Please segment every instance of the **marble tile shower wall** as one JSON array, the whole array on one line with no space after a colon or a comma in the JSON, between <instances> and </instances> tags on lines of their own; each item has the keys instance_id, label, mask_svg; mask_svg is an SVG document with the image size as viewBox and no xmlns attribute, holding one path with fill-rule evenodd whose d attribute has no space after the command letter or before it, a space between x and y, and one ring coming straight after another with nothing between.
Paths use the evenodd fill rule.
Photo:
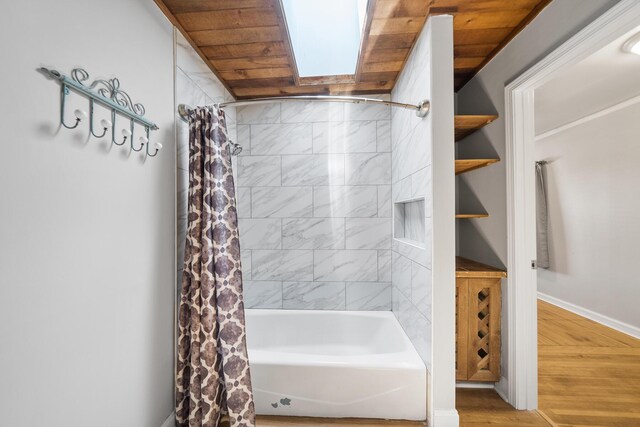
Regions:
<instances>
[{"instance_id":1,"label":"marble tile shower wall","mask_svg":"<svg viewBox=\"0 0 640 427\"><path fill-rule=\"evenodd\" d=\"M391 143L390 112L388 107L322 103L284 103L251 106L238 108L237 142L243 146L243 152L238 158L238 206L245 285L245 298L248 308L265 308L345 310L391 310Z\"/></svg>"},{"instance_id":2,"label":"marble tile shower wall","mask_svg":"<svg viewBox=\"0 0 640 427\"><path fill-rule=\"evenodd\" d=\"M432 181L431 160L432 146L431 115L419 120L411 111L393 109L392 114L392 203L424 199L424 224L414 215L407 214L405 218L405 226L411 230L418 230L423 236L415 236L415 231L409 232L409 239L394 239L392 246L392 310L430 371L431 363L432 253ZM430 32L423 30L409 58L392 94L392 99L401 102L416 102L422 99L430 99L431 88L430 73ZM415 208L416 203L407 205ZM416 221L408 225L406 221Z\"/></svg>"},{"instance_id":3,"label":"marble tile shower wall","mask_svg":"<svg viewBox=\"0 0 640 427\"><path fill-rule=\"evenodd\" d=\"M182 103L192 106L208 105L233 99L229 93L180 34L176 33L177 37L175 87L176 106ZM187 223L187 215L189 143L189 131L187 123L178 119L177 127L177 234L176 238L177 252L176 262L177 266L177 284L179 292L181 283ZM234 108L226 108L228 131L231 140L236 140L236 112Z\"/></svg>"}]
</instances>

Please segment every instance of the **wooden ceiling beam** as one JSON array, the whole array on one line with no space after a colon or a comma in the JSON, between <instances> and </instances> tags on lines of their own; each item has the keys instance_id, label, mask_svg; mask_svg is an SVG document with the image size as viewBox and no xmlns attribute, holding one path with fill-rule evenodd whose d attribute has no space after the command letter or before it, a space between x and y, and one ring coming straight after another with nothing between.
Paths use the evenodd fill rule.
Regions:
<instances>
[{"instance_id":1,"label":"wooden ceiling beam","mask_svg":"<svg viewBox=\"0 0 640 427\"><path fill-rule=\"evenodd\" d=\"M484 61L485 57L458 57L454 59L454 70L461 69L468 69L472 70L476 68Z\"/></svg>"},{"instance_id":2,"label":"wooden ceiling beam","mask_svg":"<svg viewBox=\"0 0 640 427\"><path fill-rule=\"evenodd\" d=\"M229 82L234 91L238 88L254 88L277 87L284 87L295 86L295 79L292 77L285 77L283 78L266 78L254 79L234 80Z\"/></svg>"},{"instance_id":3,"label":"wooden ceiling beam","mask_svg":"<svg viewBox=\"0 0 640 427\"><path fill-rule=\"evenodd\" d=\"M230 9L263 8L273 6L274 0L164 0L163 2L171 13L174 14L194 12L204 12Z\"/></svg>"},{"instance_id":4,"label":"wooden ceiling beam","mask_svg":"<svg viewBox=\"0 0 640 427\"><path fill-rule=\"evenodd\" d=\"M410 52L410 48L403 48L401 49L385 49L369 50L364 53L364 62L369 63L379 62L398 61L404 61Z\"/></svg>"},{"instance_id":5,"label":"wooden ceiling beam","mask_svg":"<svg viewBox=\"0 0 640 427\"><path fill-rule=\"evenodd\" d=\"M433 7L446 8L455 8L457 12L463 13L466 12L501 11L510 10L531 10L540 3L540 0L435 0Z\"/></svg>"},{"instance_id":6,"label":"wooden ceiling beam","mask_svg":"<svg viewBox=\"0 0 640 427\"><path fill-rule=\"evenodd\" d=\"M253 69L258 69L270 67L287 67L289 64L289 58L286 56L267 56L263 57L257 57L253 58L249 57L245 58L238 58L219 60L210 60L211 64L219 71L228 71L240 69L244 70Z\"/></svg>"},{"instance_id":7,"label":"wooden ceiling beam","mask_svg":"<svg viewBox=\"0 0 640 427\"><path fill-rule=\"evenodd\" d=\"M458 45L454 46L454 57L477 57L481 56L484 57L490 54L497 46L497 44L484 44L462 45Z\"/></svg>"},{"instance_id":8,"label":"wooden ceiling beam","mask_svg":"<svg viewBox=\"0 0 640 427\"><path fill-rule=\"evenodd\" d=\"M272 42L283 41L280 26L271 26L269 27L254 27L231 29L193 31L188 33L191 38L199 47L219 45L248 43L267 42Z\"/></svg>"},{"instance_id":9,"label":"wooden ceiling beam","mask_svg":"<svg viewBox=\"0 0 640 427\"><path fill-rule=\"evenodd\" d=\"M513 31L511 28L493 28L489 29L470 29L454 30L454 46L463 45L474 45L480 42L484 44L498 44Z\"/></svg>"},{"instance_id":10,"label":"wooden ceiling beam","mask_svg":"<svg viewBox=\"0 0 640 427\"><path fill-rule=\"evenodd\" d=\"M325 76L303 77L299 77L299 82L300 86L316 85L349 84L354 84L356 81L354 75L335 75L333 76Z\"/></svg>"},{"instance_id":11,"label":"wooden ceiling beam","mask_svg":"<svg viewBox=\"0 0 640 427\"><path fill-rule=\"evenodd\" d=\"M155 0L157 4L231 93L235 96L245 98L253 96L276 96L285 94L386 93L392 89L428 16L446 13L454 16L454 75L456 91L464 85L552 0L369 0L355 75L303 78L299 77L283 7L282 0Z\"/></svg>"},{"instance_id":12,"label":"wooden ceiling beam","mask_svg":"<svg viewBox=\"0 0 640 427\"><path fill-rule=\"evenodd\" d=\"M378 49L392 49L396 48L403 49L411 48L418 33L406 33L404 34L396 34L374 35L368 36L367 49L371 50Z\"/></svg>"},{"instance_id":13,"label":"wooden ceiling beam","mask_svg":"<svg viewBox=\"0 0 640 427\"><path fill-rule=\"evenodd\" d=\"M201 48L204 54L210 59L225 59L251 57L253 58L258 57L281 56L287 55L287 51L284 46L284 42L261 42L255 43L233 44L210 46L204 46Z\"/></svg>"},{"instance_id":14,"label":"wooden ceiling beam","mask_svg":"<svg viewBox=\"0 0 640 427\"><path fill-rule=\"evenodd\" d=\"M390 82L395 81L398 75L398 71L393 71L391 72L382 72L362 73L360 77L360 82L375 82L386 83Z\"/></svg>"},{"instance_id":15,"label":"wooden ceiling beam","mask_svg":"<svg viewBox=\"0 0 640 427\"><path fill-rule=\"evenodd\" d=\"M409 17L427 16L430 8L430 2L422 0L378 0L374 15L374 19L400 18Z\"/></svg>"},{"instance_id":16,"label":"wooden ceiling beam","mask_svg":"<svg viewBox=\"0 0 640 427\"><path fill-rule=\"evenodd\" d=\"M402 68L404 64L404 61L394 61L390 62L381 62L365 63L362 68L362 73L367 73L390 72L394 72L398 73Z\"/></svg>"},{"instance_id":17,"label":"wooden ceiling beam","mask_svg":"<svg viewBox=\"0 0 640 427\"><path fill-rule=\"evenodd\" d=\"M400 34L411 33L418 34L422 29L426 20L426 16L420 17L407 17L397 18L373 19L370 30L369 35L376 36L376 35L393 34Z\"/></svg>"},{"instance_id":18,"label":"wooden ceiling beam","mask_svg":"<svg viewBox=\"0 0 640 427\"><path fill-rule=\"evenodd\" d=\"M214 30L253 27L275 26L279 25L277 16L273 7L266 9L229 9L212 11L180 13L175 15L176 19L180 22L184 29L188 31Z\"/></svg>"},{"instance_id":19,"label":"wooden ceiling beam","mask_svg":"<svg viewBox=\"0 0 640 427\"><path fill-rule=\"evenodd\" d=\"M268 79L272 78L293 77L293 73L290 67L283 67L279 68L246 69L244 70L241 69L225 71L219 71L220 75L226 80L230 82L236 80L255 79L259 79L263 78Z\"/></svg>"},{"instance_id":20,"label":"wooden ceiling beam","mask_svg":"<svg viewBox=\"0 0 640 427\"><path fill-rule=\"evenodd\" d=\"M502 28L514 28L523 19L529 14L528 10L518 10L512 11L473 12L457 13L454 22L454 30L468 30Z\"/></svg>"}]
</instances>

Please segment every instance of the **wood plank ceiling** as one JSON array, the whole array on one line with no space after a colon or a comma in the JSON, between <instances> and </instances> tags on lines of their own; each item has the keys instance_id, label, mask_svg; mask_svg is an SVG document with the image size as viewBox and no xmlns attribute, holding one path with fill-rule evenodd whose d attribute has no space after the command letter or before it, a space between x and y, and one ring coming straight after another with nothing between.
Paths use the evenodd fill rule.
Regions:
<instances>
[{"instance_id":1,"label":"wood plank ceiling","mask_svg":"<svg viewBox=\"0 0 640 427\"><path fill-rule=\"evenodd\" d=\"M455 90L459 89L467 82L552 0L369 0L365 27L356 74L350 75L299 78L280 0L155 0L158 5L235 97L239 99L289 95L322 94L360 94L387 93L392 90L413 45L429 14L452 14L454 19Z\"/></svg>"}]
</instances>

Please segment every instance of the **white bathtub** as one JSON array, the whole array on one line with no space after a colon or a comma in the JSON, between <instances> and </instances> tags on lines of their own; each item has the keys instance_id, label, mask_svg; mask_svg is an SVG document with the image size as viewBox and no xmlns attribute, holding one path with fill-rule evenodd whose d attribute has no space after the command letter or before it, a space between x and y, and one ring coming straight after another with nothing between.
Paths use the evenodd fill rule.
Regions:
<instances>
[{"instance_id":1,"label":"white bathtub","mask_svg":"<svg viewBox=\"0 0 640 427\"><path fill-rule=\"evenodd\" d=\"M426 368L399 324L391 312L354 312L295 310L265 310L251 309L246 311L248 348L257 414L291 416L376 418L393 419L422 420L426 419Z\"/></svg>"}]
</instances>

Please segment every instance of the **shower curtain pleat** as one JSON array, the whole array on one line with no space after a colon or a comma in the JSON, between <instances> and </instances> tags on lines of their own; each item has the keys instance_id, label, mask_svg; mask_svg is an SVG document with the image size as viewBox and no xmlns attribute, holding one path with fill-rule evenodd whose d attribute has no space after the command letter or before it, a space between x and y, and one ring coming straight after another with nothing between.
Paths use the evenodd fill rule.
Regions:
<instances>
[{"instance_id":1,"label":"shower curtain pleat","mask_svg":"<svg viewBox=\"0 0 640 427\"><path fill-rule=\"evenodd\" d=\"M536 161L536 228L537 252L537 267L546 269L550 268L550 262L548 240L548 211L546 189L544 171L545 161Z\"/></svg>"},{"instance_id":2,"label":"shower curtain pleat","mask_svg":"<svg viewBox=\"0 0 640 427\"><path fill-rule=\"evenodd\" d=\"M176 376L176 427L255 427L255 414L248 356L247 355L242 276L234 183L232 174L230 150L224 112L216 107L197 107L189 113L189 184L188 223L178 320L178 348Z\"/></svg>"}]
</instances>

